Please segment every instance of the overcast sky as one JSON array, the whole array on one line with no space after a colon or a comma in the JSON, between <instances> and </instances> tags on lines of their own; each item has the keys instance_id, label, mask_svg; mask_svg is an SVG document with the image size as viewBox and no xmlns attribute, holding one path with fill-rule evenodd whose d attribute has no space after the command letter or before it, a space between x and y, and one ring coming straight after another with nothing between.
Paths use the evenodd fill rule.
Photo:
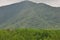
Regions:
<instances>
[{"instance_id":1,"label":"overcast sky","mask_svg":"<svg viewBox=\"0 0 60 40\"><path fill-rule=\"evenodd\" d=\"M32 1L39 3L45 3L52 6L56 7L60 7L60 0L29 0ZM22 0L0 0L0 6L7 5L14 3L24 1Z\"/></svg>"}]
</instances>

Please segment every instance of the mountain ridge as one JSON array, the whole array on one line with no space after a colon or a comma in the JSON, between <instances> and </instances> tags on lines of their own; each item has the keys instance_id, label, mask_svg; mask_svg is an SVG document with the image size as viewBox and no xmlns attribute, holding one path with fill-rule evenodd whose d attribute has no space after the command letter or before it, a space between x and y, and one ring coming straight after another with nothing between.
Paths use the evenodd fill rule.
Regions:
<instances>
[{"instance_id":1,"label":"mountain ridge","mask_svg":"<svg viewBox=\"0 0 60 40\"><path fill-rule=\"evenodd\" d=\"M9 6L18 4L22 3L26 2L24 3L28 2L38 4L40 5L41 4L52 7L54 7L47 4L43 3L38 3L30 1L21 1L23 2L19 2L8 5L0 7L0 8ZM55 7L56 8L60 8L60 7Z\"/></svg>"},{"instance_id":2,"label":"mountain ridge","mask_svg":"<svg viewBox=\"0 0 60 40\"><path fill-rule=\"evenodd\" d=\"M38 4L30 1L24 1L19 3L13 4L8 6L0 7L0 28L16 28L23 27L26 28L24 27L29 28L60 28L59 25L60 27L60 8L52 7L48 5L42 3Z\"/></svg>"}]
</instances>

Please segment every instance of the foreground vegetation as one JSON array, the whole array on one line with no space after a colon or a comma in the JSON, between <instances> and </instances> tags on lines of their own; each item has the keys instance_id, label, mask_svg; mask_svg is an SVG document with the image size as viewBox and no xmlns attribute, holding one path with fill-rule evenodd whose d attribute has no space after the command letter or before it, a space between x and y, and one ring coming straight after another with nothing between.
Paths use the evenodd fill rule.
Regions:
<instances>
[{"instance_id":1,"label":"foreground vegetation","mask_svg":"<svg viewBox=\"0 0 60 40\"><path fill-rule=\"evenodd\" d=\"M35 29L18 29L10 30L12 29L9 29L5 30L0 30L0 40L60 40L60 30L47 30Z\"/></svg>"}]
</instances>

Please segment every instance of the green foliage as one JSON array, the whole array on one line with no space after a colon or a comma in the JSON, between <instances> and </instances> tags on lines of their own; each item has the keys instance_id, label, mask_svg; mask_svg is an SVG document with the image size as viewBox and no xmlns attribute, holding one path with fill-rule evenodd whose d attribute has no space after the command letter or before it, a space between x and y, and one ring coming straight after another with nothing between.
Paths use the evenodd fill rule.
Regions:
<instances>
[{"instance_id":1,"label":"green foliage","mask_svg":"<svg viewBox=\"0 0 60 40\"><path fill-rule=\"evenodd\" d=\"M46 30L34 29L9 29L3 30L5 29L1 30L0 31L0 40L60 40L60 30Z\"/></svg>"}]
</instances>

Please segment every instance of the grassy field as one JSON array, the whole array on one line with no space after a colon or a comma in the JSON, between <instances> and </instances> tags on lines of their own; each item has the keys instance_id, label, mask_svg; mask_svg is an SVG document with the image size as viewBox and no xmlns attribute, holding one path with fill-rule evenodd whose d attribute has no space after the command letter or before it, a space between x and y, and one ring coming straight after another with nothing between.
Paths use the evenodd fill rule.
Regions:
<instances>
[{"instance_id":1,"label":"grassy field","mask_svg":"<svg viewBox=\"0 0 60 40\"><path fill-rule=\"evenodd\" d=\"M35 29L18 29L10 30L12 29L9 29L5 30L0 30L0 40L60 40L60 30L47 30Z\"/></svg>"}]
</instances>

